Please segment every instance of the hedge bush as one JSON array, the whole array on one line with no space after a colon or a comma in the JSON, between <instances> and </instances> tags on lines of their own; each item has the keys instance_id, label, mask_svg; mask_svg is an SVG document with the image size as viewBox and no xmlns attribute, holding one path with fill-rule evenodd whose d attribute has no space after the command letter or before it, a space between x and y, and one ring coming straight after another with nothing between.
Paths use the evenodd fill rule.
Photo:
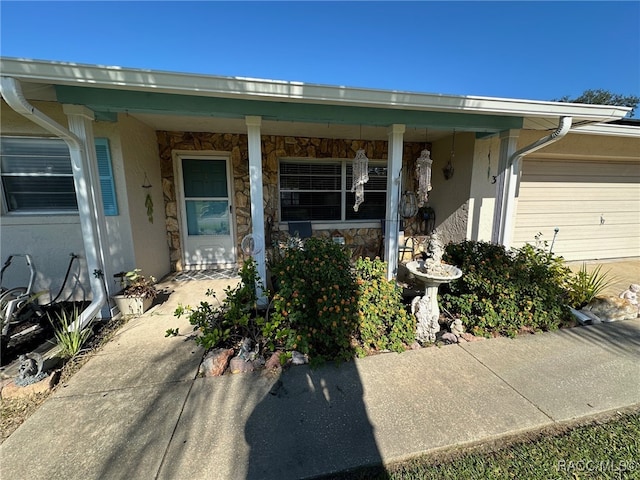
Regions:
<instances>
[{"instance_id":1,"label":"hedge bush","mask_svg":"<svg viewBox=\"0 0 640 480\"><path fill-rule=\"evenodd\" d=\"M553 330L572 319L566 304L568 294L565 288L571 272L563 263L563 259L531 245L508 252L504 247L484 242L466 241L461 243L447 245L443 260L462 269L464 275L444 289L441 298L442 305L455 316L459 316L468 330L477 335L489 336L493 334L514 336L523 329L538 330Z\"/></svg>"}]
</instances>

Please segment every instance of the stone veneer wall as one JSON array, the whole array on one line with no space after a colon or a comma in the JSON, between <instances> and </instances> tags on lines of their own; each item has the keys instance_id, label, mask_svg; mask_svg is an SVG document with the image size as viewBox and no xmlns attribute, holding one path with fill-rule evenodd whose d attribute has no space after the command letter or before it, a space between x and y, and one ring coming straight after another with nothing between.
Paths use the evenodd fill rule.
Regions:
<instances>
[{"instance_id":1,"label":"stone veneer wall","mask_svg":"<svg viewBox=\"0 0 640 480\"><path fill-rule=\"evenodd\" d=\"M157 135L160 155L162 179L167 225L167 238L169 245L172 271L182 270L180 237L172 154L172 150L215 151L230 152L231 156L237 242L238 253L242 238L251 231L249 170L248 165L248 140L246 134L231 134L158 131ZM265 216L274 220L271 235L273 240L280 238L278 211L278 159L284 157L330 159L354 158L357 150L363 148L370 159L388 159L388 141L380 141L274 136L262 135L261 142L263 161L263 189ZM347 243L354 246L354 254L377 256L380 246L380 229L363 228L359 229L335 229L317 232L320 236L343 235ZM405 143L403 153L403 177L415 192L415 161L424 147L424 143ZM405 234L410 235L416 228L415 218L405 221Z\"/></svg>"}]
</instances>

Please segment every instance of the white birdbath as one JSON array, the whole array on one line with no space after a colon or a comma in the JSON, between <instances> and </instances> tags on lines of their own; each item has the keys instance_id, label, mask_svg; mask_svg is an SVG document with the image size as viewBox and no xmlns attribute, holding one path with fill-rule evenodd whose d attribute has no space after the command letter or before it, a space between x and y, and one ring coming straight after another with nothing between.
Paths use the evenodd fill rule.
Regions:
<instances>
[{"instance_id":1,"label":"white birdbath","mask_svg":"<svg viewBox=\"0 0 640 480\"><path fill-rule=\"evenodd\" d=\"M406 267L413 276L425 285L425 295L422 297L415 297L412 303L412 313L416 316L417 322L417 328L416 339L421 343L430 342L434 342L437 334L440 330L439 320L440 310L437 299L439 286L444 283L448 283L461 277L463 272L458 268L452 265L432 262L428 261L413 261L406 264Z\"/></svg>"}]
</instances>

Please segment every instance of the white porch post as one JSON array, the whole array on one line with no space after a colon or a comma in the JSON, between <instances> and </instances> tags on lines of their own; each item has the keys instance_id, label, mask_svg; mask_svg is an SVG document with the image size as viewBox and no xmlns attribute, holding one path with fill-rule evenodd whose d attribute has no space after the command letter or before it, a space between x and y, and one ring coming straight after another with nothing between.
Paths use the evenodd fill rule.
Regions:
<instances>
[{"instance_id":1,"label":"white porch post","mask_svg":"<svg viewBox=\"0 0 640 480\"><path fill-rule=\"evenodd\" d=\"M252 232L256 253L253 257L256 262L258 273L264 285L266 285L266 266L265 243L264 233L265 231L264 212L263 189L261 138L260 132L261 122L261 116L246 116L245 121L247 126L248 138L249 166L251 210ZM261 288L256 287L256 292L258 299L258 303L262 306L266 306L268 301Z\"/></svg>"},{"instance_id":2,"label":"white porch post","mask_svg":"<svg viewBox=\"0 0 640 480\"><path fill-rule=\"evenodd\" d=\"M93 238L95 242L95 253L98 258L94 261L87 260L88 266L97 265L97 270L101 270L104 286L109 294L115 293L108 291L113 282L107 280L112 278L113 272L107 259L107 231L98 170L93 129L94 113L84 106L64 104L63 111L68 117L69 130L79 138L84 148L83 165L73 164L73 170L80 170L74 173L74 178L78 199L78 206L81 222L90 224L84 227L93 229ZM102 318L109 318L111 314L107 303L101 311ZM92 250L85 249L85 256L94 255ZM96 272L88 271L89 275L93 276Z\"/></svg>"},{"instance_id":3,"label":"white porch post","mask_svg":"<svg viewBox=\"0 0 640 480\"><path fill-rule=\"evenodd\" d=\"M388 148L388 156L386 214L385 253L385 258L388 264L387 279L390 280L397 274L399 229L398 218L399 213L400 177L402 165L403 143L403 137L406 127L402 124L394 124L389 127L388 132L389 143Z\"/></svg>"},{"instance_id":4,"label":"white porch post","mask_svg":"<svg viewBox=\"0 0 640 480\"><path fill-rule=\"evenodd\" d=\"M500 153L496 186L496 198L495 202L492 235L492 242L510 248L514 225L515 199L519 174L520 162L516 164L512 164L513 156L517 148L518 131L514 130L509 130L500 133Z\"/></svg>"}]
</instances>

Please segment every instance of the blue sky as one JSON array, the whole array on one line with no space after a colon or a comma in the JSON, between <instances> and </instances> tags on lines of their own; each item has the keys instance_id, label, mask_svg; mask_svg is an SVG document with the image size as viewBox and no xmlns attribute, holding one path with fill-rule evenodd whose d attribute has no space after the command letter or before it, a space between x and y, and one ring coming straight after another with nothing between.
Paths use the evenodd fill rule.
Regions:
<instances>
[{"instance_id":1,"label":"blue sky","mask_svg":"<svg viewBox=\"0 0 640 480\"><path fill-rule=\"evenodd\" d=\"M6 56L231 76L251 77L396 90L550 100L565 95L576 96L586 89L602 88L623 95L640 95L640 2L220 2L16 2L0 1L1 26L0 54Z\"/></svg>"}]
</instances>

